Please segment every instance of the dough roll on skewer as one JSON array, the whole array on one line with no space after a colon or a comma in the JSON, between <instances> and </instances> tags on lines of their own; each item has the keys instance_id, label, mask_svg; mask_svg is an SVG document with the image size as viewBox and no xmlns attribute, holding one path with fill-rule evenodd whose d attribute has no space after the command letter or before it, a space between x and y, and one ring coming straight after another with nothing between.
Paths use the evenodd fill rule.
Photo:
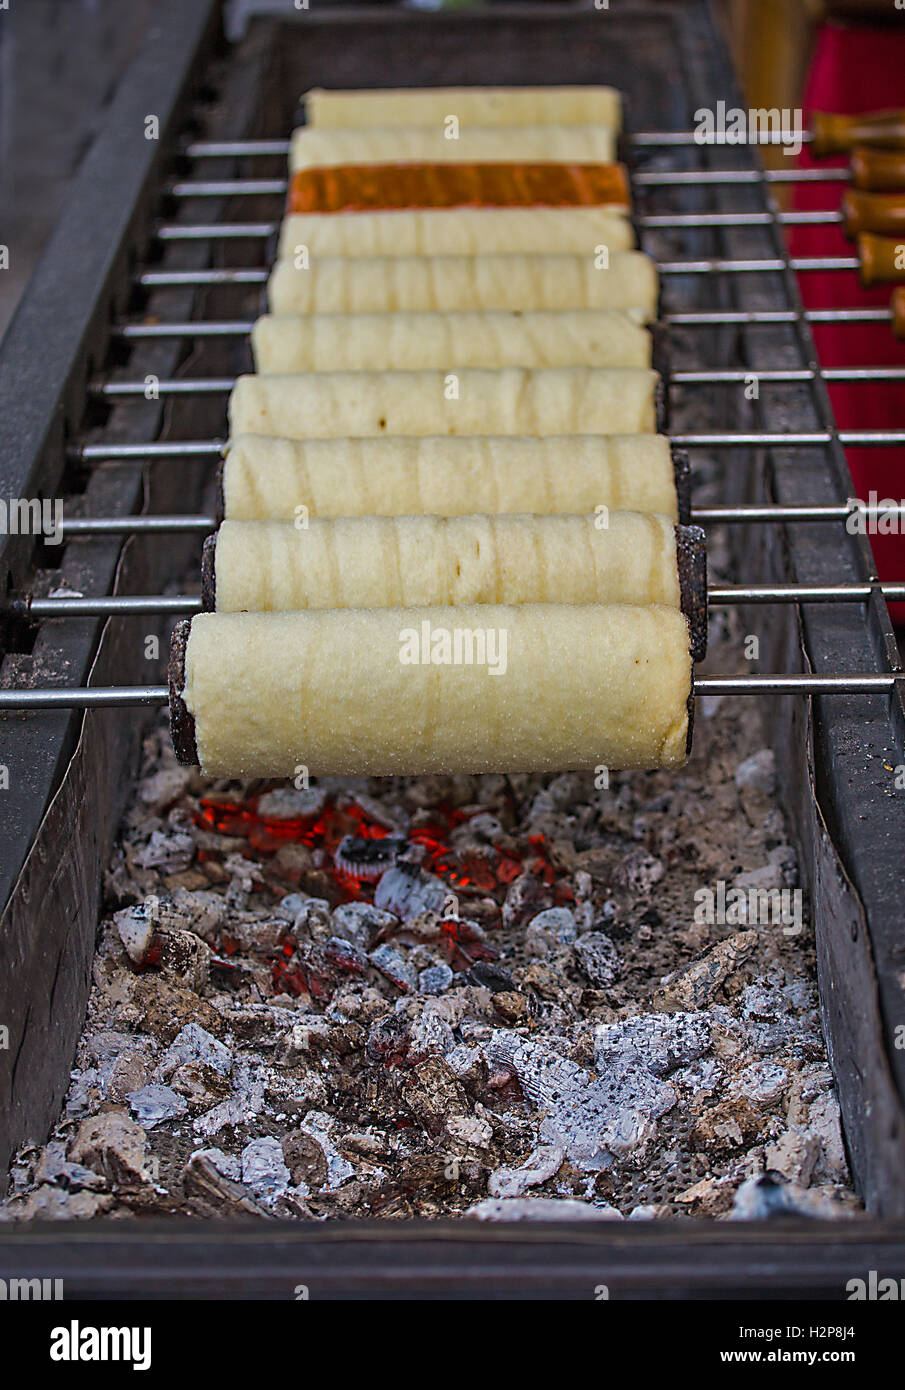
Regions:
<instances>
[{"instance_id":1,"label":"dough roll on skewer","mask_svg":"<svg viewBox=\"0 0 905 1390\"><path fill-rule=\"evenodd\" d=\"M687 516L688 490L687 460L672 458L668 439L662 435L545 437L398 437L295 440L249 434L232 438L221 471L222 512L230 520L272 519L297 520L303 507L310 517L497 514L502 513L594 513L597 507L664 514L674 520Z\"/></svg>"},{"instance_id":2,"label":"dough roll on skewer","mask_svg":"<svg viewBox=\"0 0 905 1390\"><path fill-rule=\"evenodd\" d=\"M606 511L597 515L504 515L363 517L309 520L306 528L280 521L225 521L205 544L202 583L203 608L227 612L486 604L635 602L683 606L675 525L668 517Z\"/></svg>"},{"instance_id":3,"label":"dough roll on skewer","mask_svg":"<svg viewBox=\"0 0 905 1390\"><path fill-rule=\"evenodd\" d=\"M539 310L556 311L594 309L640 310L649 321L656 317L659 286L656 264L642 252L612 252L605 267L597 265L594 255L520 254L421 257L316 257L303 269L290 259L277 260L268 280L269 310L276 314L480 310Z\"/></svg>"},{"instance_id":4,"label":"dough roll on skewer","mask_svg":"<svg viewBox=\"0 0 905 1390\"><path fill-rule=\"evenodd\" d=\"M287 213L300 213L408 209L575 207L603 205L628 211L632 207L627 169L621 164L574 164L509 161L490 163L394 163L300 170L290 177Z\"/></svg>"},{"instance_id":5,"label":"dough roll on skewer","mask_svg":"<svg viewBox=\"0 0 905 1390\"><path fill-rule=\"evenodd\" d=\"M533 370L511 367L493 371L465 368L452 373L436 371L333 372L239 377L229 399L230 434L258 434L299 439L412 435L507 435L640 434L656 432L658 373L636 368L598 368L572 367Z\"/></svg>"},{"instance_id":6,"label":"dough roll on skewer","mask_svg":"<svg viewBox=\"0 0 905 1390\"><path fill-rule=\"evenodd\" d=\"M332 610L297 613L204 613L176 627L170 661L171 725L177 757L215 777L293 777L303 765L310 775L394 775L636 768L667 768L681 765L687 756L692 670L687 622L681 612L661 605L541 605Z\"/></svg>"},{"instance_id":7,"label":"dough roll on skewer","mask_svg":"<svg viewBox=\"0 0 905 1390\"><path fill-rule=\"evenodd\" d=\"M596 246L605 245L613 252L634 249L635 237L631 222L620 210L603 206L561 207L415 208L341 214L331 213L288 214L283 220L279 240L279 257L292 259L304 245L311 256L423 256L526 253L593 254Z\"/></svg>"},{"instance_id":8,"label":"dough roll on skewer","mask_svg":"<svg viewBox=\"0 0 905 1390\"><path fill-rule=\"evenodd\" d=\"M443 124L447 117L454 114L462 125L499 126L555 124L596 124L615 131L622 129L622 101L617 89L601 86L555 86L515 88L485 87L360 90L311 90L304 95L306 123L315 128L357 128Z\"/></svg>"},{"instance_id":9,"label":"dough roll on skewer","mask_svg":"<svg viewBox=\"0 0 905 1390\"><path fill-rule=\"evenodd\" d=\"M265 315L254 324L252 342L256 371L265 374L315 371L452 369L463 367L494 369L510 366L553 367L585 365L596 367L650 367L652 354L651 334L630 316L633 311L581 310L564 312L530 311L523 313L492 311L441 313Z\"/></svg>"},{"instance_id":10,"label":"dough roll on skewer","mask_svg":"<svg viewBox=\"0 0 905 1390\"><path fill-rule=\"evenodd\" d=\"M292 173L308 168L345 167L413 162L445 163L518 161L525 162L606 163L615 160L616 138L612 131L596 125L527 125L504 127L461 126L457 138L448 138L443 122L427 126L402 127L396 126L355 129L328 129L297 127L291 138L289 168Z\"/></svg>"}]
</instances>

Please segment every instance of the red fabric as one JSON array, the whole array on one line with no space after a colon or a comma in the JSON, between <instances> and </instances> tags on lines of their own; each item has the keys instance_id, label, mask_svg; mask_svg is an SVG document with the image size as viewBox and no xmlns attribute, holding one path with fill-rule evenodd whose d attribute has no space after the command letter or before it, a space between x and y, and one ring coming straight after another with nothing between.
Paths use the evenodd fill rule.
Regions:
<instances>
[{"instance_id":1,"label":"red fabric","mask_svg":"<svg viewBox=\"0 0 905 1390\"><path fill-rule=\"evenodd\" d=\"M803 103L806 126L813 109L842 113L856 113L905 106L905 33L896 30L826 24L819 29ZM905 343L898 342L887 325L829 325L813 325L820 361L824 366L905 364ZM833 384L829 391L840 429L905 428L905 387L900 383ZM905 498L905 449L863 448L846 450L858 497L865 499L872 488L882 497ZM854 272L801 273L799 283L806 308L888 305L892 286L862 290ZM853 249L836 226L789 228L789 241L795 255L852 255ZM890 580L905 580L905 535L870 537L880 578ZM843 185L839 184L795 185L794 207L801 209L838 207ZM905 603L892 607L895 622L905 622ZM816 165L806 146L799 160L804 168ZM846 164L846 157L820 163Z\"/></svg>"}]
</instances>

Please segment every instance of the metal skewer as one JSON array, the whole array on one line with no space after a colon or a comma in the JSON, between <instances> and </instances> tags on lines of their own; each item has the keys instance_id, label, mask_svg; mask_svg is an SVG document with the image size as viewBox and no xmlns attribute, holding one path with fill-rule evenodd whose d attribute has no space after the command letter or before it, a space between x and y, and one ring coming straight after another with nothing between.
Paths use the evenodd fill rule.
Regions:
<instances>
[{"instance_id":1,"label":"metal skewer","mask_svg":"<svg viewBox=\"0 0 905 1390\"><path fill-rule=\"evenodd\" d=\"M701 326L772 325L795 323L800 317L810 323L889 323L892 319L891 309L883 307L806 310L801 316L793 310L760 311L732 310L694 311L663 314L659 322L670 326L697 327ZM250 334L254 326L253 320L185 320L160 323L125 323L113 326L112 335L122 340L133 341L189 337L244 337Z\"/></svg>"},{"instance_id":2,"label":"metal skewer","mask_svg":"<svg viewBox=\"0 0 905 1390\"><path fill-rule=\"evenodd\" d=\"M191 595L125 595L41 597L11 597L1 609L0 613L21 618L54 618L78 616L128 616L158 614L194 614L202 611L202 598ZM759 586L743 585L713 586L708 590L708 601L719 606L743 604L865 602L876 592L892 603L905 601L905 582L878 582L872 583L845 583L832 585L780 584Z\"/></svg>"},{"instance_id":3,"label":"metal skewer","mask_svg":"<svg viewBox=\"0 0 905 1390\"><path fill-rule=\"evenodd\" d=\"M819 523L845 521L851 516L874 517L889 515L905 515L905 501L896 502L890 498L889 505L880 506L836 504L816 505L775 504L771 503L691 508L690 519L693 524L801 523ZM218 520L214 515L166 515L162 514L118 517L76 517L62 520L60 528L65 539L125 534L153 534L174 532L208 534L217 530Z\"/></svg>"},{"instance_id":4,"label":"metal skewer","mask_svg":"<svg viewBox=\"0 0 905 1390\"><path fill-rule=\"evenodd\" d=\"M852 178L848 168L830 168L754 169L726 170L636 171L632 173L632 183L638 187L666 187L692 185L746 185L763 183L846 183ZM266 196L280 196L288 192L289 182L286 178L270 179L237 178L220 180L176 180L165 189L166 194L175 199L187 199L199 197Z\"/></svg>"},{"instance_id":5,"label":"metal skewer","mask_svg":"<svg viewBox=\"0 0 905 1390\"><path fill-rule=\"evenodd\" d=\"M777 222L786 226L841 224L844 218L840 210L821 210L781 211L776 213L756 211L724 212L702 212L648 215L635 218L634 223L640 230L719 227L746 227L769 226ZM155 234L160 241L206 240L267 239L279 232L280 222L249 222L248 223L194 224L166 223L158 227Z\"/></svg>"},{"instance_id":6,"label":"metal skewer","mask_svg":"<svg viewBox=\"0 0 905 1390\"><path fill-rule=\"evenodd\" d=\"M743 141L715 136L705 138L697 130L625 132L624 138L631 144L640 148L654 147L723 146L784 146L794 142L811 143L813 138L811 130L804 129L789 133L756 131L753 139L749 136ZM194 141L185 148L184 153L187 158L236 158L245 157L288 156L291 143L289 139L249 139L229 141Z\"/></svg>"},{"instance_id":7,"label":"metal skewer","mask_svg":"<svg viewBox=\"0 0 905 1390\"><path fill-rule=\"evenodd\" d=\"M840 694L881 694L893 692L897 681L905 679L905 672L856 674L755 674L743 676L706 676L694 678L693 689L695 696L746 695L793 693L809 695ZM126 686L122 687L100 687L0 689L0 710L14 710L165 705L169 702L168 686Z\"/></svg>"},{"instance_id":8,"label":"metal skewer","mask_svg":"<svg viewBox=\"0 0 905 1390\"><path fill-rule=\"evenodd\" d=\"M744 384L754 379L764 383L796 383L822 379L829 382L867 383L905 380L905 364L885 367L818 367L771 369L704 369L672 372L666 379L672 385L687 385ZM154 396L196 394L201 395L228 394L235 388L236 378L179 378L156 380L153 384ZM90 393L107 398L147 398L149 387L146 381L97 381L89 385Z\"/></svg>"},{"instance_id":9,"label":"metal skewer","mask_svg":"<svg viewBox=\"0 0 905 1390\"><path fill-rule=\"evenodd\" d=\"M781 257L753 258L708 258L696 260L656 262L658 271L662 275L740 274L782 272L790 269L796 272L859 271L861 263L857 256L816 256L785 259ZM217 268L190 270L147 270L139 272L136 281L143 288L194 286L264 285L269 281L270 271L265 268Z\"/></svg>"},{"instance_id":10,"label":"metal skewer","mask_svg":"<svg viewBox=\"0 0 905 1390\"><path fill-rule=\"evenodd\" d=\"M688 448L753 447L814 447L830 444L837 440L845 447L897 447L905 445L905 428L867 431L846 430L837 432L821 430L807 432L795 431L787 433L748 431L669 435L671 443ZM120 443L75 445L68 455L75 461L130 459L143 462L157 459L208 456L222 456L228 441L215 439L196 441L166 440L143 444Z\"/></svg>"}]
</instances>

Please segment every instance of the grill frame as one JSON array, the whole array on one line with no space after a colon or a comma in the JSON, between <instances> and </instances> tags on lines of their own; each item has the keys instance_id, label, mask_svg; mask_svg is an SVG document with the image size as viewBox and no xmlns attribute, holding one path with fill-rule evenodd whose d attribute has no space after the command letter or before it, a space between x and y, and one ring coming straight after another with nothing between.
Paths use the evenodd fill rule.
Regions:
<instances>
[{"instance_id":1,"label":"grill frame","mask_svg":"<svg viewBox=\"0 0 905 1390\"><path fill-rule=\"evenodd\" d=\"M469 59L468 81L513 80L499 68L492 37L513 26L558 28L590 21L624 32L631 28L635 48L645 24L682 57L658 96L658 113L630 124L686 126L697 95L739 104L726 56L706 0L628 2L618 14L521 6L424 16L392 9L298 12L279 22L256 19L240 50L224 60L216 0L167 0L80 174L57 233L0 354L0 479L13 497L56 487L82 422L87 383L107 357L111 322L129 303L131 271L153 227L156 192L204 69L219 65L222 93L204 135L210 139L272 134L288 117L276 94L298 49L318 44L334 59L329 77L336 86L375 80L367 33L395 36L433 25L433 35L452 34ZM516 1267L485 1263L487 1249L535 1248L538 1269L554 1269L563 1243L594 1252L590 1262L619 1294L775 1295L775 1262L782 1258L790 1293L842 1293L841 1275L864 1266L905 1271L905 1227L898 1220L858 1224L859 1238L838 1228L756 1226L719 1231L659 1224L579 1236L555 1228L470 1235L444 1223L413 1223L400 1238L357 1222L345 1239L278 1222L272 1238L166 1222L148 1241L108 1224L94 1230L3 1233L0 1262L22 1270L27 1251L71 1271L66 1281L95 1297L128 1287L137 1297L173 1292L160 1268L160 1241L188 1261L185 1292L248 1295L246 1257L274 1296L286 1296L278 1250L285 1242L319 1270L334 1267L330 1292L387 1291L381 1263L404 1249L420 1271L439 1268L438 1294L531 1291ZM38 1138L54 1119L85 1012L101 877L116 828L126 769L134 766L142 723L132 712L30 714L24 719L20 756L40 769L30 785L16 789L16 836L0 838L0 976L19 994L22 1039L0 1056L0 1168L24 1138ZM786 808L794 813L819 932L822 1010L858 1183L876 1218L905 1216L905 1179L901 1176L905 1058L894 1050L897 930L895 883L905 853L905 827L877 848L877 823L888 829L889 800L868 783L856 805L846 787L851 741L864 722L853 712L840 715L841 696L816 701L811 730L800 702L776 699L770 721L781 766L791 769ZM769 670L804 670L804 644L818 670L853 666L851 634L870 639L867 670L893 668L894 639L884 604L873 599L867 615L804 609L800 622L765 625L763 610L751 610ZM865 579L873 574L866 541L851 544L825 527L745 528L737 543L746 578L769 581ZM98 539L69 551L61 574L90 593L108 592L115 578L133 592L160 590L192 540L147 550ZM765 453L757 467L727 458L727 475L748 481L731 500L759 500L767 477L780 501L827 501L827 485L846 495L847 468L839 444L791 456L787 465ZM103 625L95 619L41 625L38 641L58 660L35 683L84 684ZM84 496L89 514L139 509L142 479L129 464L99 469ZM137 663L129 626L111 620L92 675L96 683L148 680L147 664ZM87 439L150 440L160 424L179 432L179 404L115 407L105 433ZM719 245L722 255L746 254L755 235L785 256L778 225L744 232L717 229L684 234L684 254ZM414 70L402 44L394 59L403 75L383 65L380 82L457 81L442 53ZM869 698L881 743L904 746L900 697L845 697L846 706ZM141 343L128 366L170 375L183 359L178 344ZM153 507L169 511L192 511L190 489L176 485L165 464L154 470ZM0 548L16 588L30 588L31 545L6 536ZM681 152L686 165L725 168L728 147ZM744 352L790 348L782 333L741 334ZM204 293L169 291L170 317L191 318ZM201 246L168 245L168 265L210 263ZM142 138L144 116L150 109L161 116L158 149ZM49 313L59 336L57 358L39 352ZM360 1278L342 1251L378 1252ZM711 205L739 207L741 188L710 193ZM814 356L808 326L800 320L796 351ZM73 276L73 244L81 245L90 274ZM730 291L717 280L703 288L715 308ZM570 80L619 80L617 72L560 74ZM205 343L192 357L206 368L222 359ZM793 276L784 272L784 301L800 307ZM444 1249L460 1240L470 1253L444 1265ZM549 78L550 45L538 40L536 61ZM8 407L32 394L35 406L24 419ZM757 296L760 286L738 284L736 304ZM765 388L759 425L777 416ZM735 150L740 167L756 167L752 150ZM722 350L735 348L734 334L713 333ZM691 289L695 307L705 307L700 277ZM217 204L207 199L203 220L216 220ZM193 1265L185 1244L203 1247Z\"/></svg>"}]
</instances>

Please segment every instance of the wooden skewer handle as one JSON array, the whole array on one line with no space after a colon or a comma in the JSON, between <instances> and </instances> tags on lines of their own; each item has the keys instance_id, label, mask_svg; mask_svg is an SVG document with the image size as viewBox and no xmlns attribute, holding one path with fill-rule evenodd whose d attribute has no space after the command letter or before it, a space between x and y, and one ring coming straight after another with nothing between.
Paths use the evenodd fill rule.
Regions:
<instances>
[{"instance_id":1,"label":"wooden skewer handle","mask_svg":"<svg viewBox=\"0 0 905 1390\"><path fill-rule=\"evenodd\" d=\"M850 151L857 145L867 145L892 150L905 150L905 110L888 110L857 115L845 115L823 112L812 112L812 153L817 158Z\"/></svg>"},{"instance_id":2,"label":"wooden skewer handle","mask_svg":"<svg viewBox=\"0 0 905 1390\"><path fill-rule=\"evenodd\" d=\"M863 233L857 239L858 254L860 262L860 279L862 286L869 287L886 282L905 283L905 238L884 237L871 233Z\"/></svg>"},{"instance_id":3,"label":"wooden skewer handle","mask_svg":"<svg viewBox=\"0 0 905 1390\"><path fill-rule=\"evenodd\" d=\"M873 192L892 191L905 189L905 151L860 148L853 149L850 166L853 186L863 191Z\"/></svg>"},{"instance_id":4,"label":"wooden skewer handle","mask_svg":"<svg viewBox=\"0 0 905 1390\"><path fill-rule=\"evenodd\" d=\"M857 189L848 189L843 196L841 206L844 233L851 241L865 231L887 236L905 236L905 191L893 194L868 193Z\"/></svg>"}]
</instances>

